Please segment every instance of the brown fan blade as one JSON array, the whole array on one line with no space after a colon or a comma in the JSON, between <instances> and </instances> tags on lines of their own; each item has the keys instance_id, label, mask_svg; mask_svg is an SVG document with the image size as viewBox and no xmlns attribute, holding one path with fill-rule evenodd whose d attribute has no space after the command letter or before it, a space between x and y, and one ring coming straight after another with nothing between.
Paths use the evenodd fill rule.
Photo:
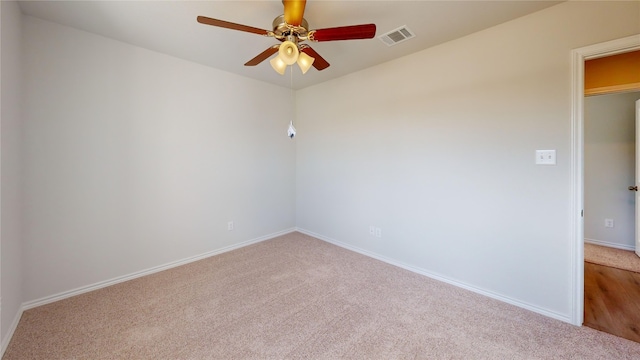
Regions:
<instances>
[{"instance_id":1,"label":"brown fan blade","mask_svg":"<svg viewBox=\"0 0 640 360\"><path fill-rule=\"evenodd\" d=\"M248 66L253 66L257 65L263 61L268 58L279 50L279 45L275 45L271 47L270 47L243 65Z\"/></svg>"},{"instance_id":2,"label":"brown fan blade","mask_svg":"<svg viewBox=\"0 0 640 360\"><path fill-rule=\"evenodd\" d=\"M330 65L327 61L314 50L310 47L307 45L302 45L300 50L315 59L313 63L313 66L319 71L323 70L329 67Z\"/></svg>"},{"instance_id":3,"label":"brown fan blade","mask_svg":"<svg viewBox=\"0 0 640 360\"><path fill-rule=\"evenodd\" d=\"M269 31L253 27L220 20L202 16L198 16L197 19L198 22L203 24L215 26L229 29L236 30L268 36L269 35Z\"/></svg>"},{"instance_id":4,"label":"brown fan blade","mask_svg":"<svg viewBox=\"0 0 640 360\"><path fill-rule=\"evenodd\" d=\"M284 18L286 23L290 25L297 26L301 25L304 13L306 2L306 0L283 0L284 8Z\"/></svg>"},{"instance_id":5,"label":"brown fan blade","mask_svg":"<svg viewBox=\"0 0 640 360\"><path fill-rule=\"evenodd\" d=\"M364 24L362 25L357 25L331 28L319 29L310 32L309 39L316 42L325 41L345 40L366 39L370 39L374 37L376 32L376 24Z\"/></svg>"}]
</instances>

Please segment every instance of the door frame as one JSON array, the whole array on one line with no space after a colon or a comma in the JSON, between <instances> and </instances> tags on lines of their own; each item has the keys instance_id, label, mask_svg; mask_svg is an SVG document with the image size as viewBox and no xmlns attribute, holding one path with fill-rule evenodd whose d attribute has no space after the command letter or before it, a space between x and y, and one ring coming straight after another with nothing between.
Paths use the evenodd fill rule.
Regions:
<instances>
[{"instance_id":1,"label":"door frame","mask_svg":"<svg viewBox=\"0 0 640 360\"><path fill-rule=\"evenodd\" d=\"M570 262L572 271L571 280L571 287L573 291L573 296L571 300L573 312L571 319L572 324L582 326L584 318L584 219L583 215L584 205L584 62L587 60L640 49L640 34L571 50L572 61L572 85L571 140L571 204L570 208L571 230L571 242L570 246L572 257Z\"/></svg>"},{"instance_id":2,"label":"door frame","mask_svg":"<svg viewBox=\"0 0 640 360\"><path fill-rule=\"evenodd\" d=\"M640 166L637 164L640 160L640 142L639 144L640 136L640 99L635 101L635 119L636 131L635 152L636 160L635 158L636 168L634 172L635 178L634 186L636 186L636 190L634 196L636 200L635 209L636 209L635 218L635 252L640 258L640 230L639 232L640 224L638 218L640 211L640 204L639 197L637 191L637 187L640 180Z\"/></svg>"}]
</instances>

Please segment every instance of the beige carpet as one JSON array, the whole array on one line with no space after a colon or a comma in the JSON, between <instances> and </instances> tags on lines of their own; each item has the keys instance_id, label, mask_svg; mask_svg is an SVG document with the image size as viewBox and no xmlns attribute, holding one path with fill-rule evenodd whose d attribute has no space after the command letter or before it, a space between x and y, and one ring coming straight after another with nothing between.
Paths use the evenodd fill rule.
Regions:
<instances>
[{"instance_id":1,"label":"beige carpet","mask_svg":"<svg viewBox=\"0 0 640 360\"><path fill-rule=\"evenodd\" d=\"M4 356L4 360L21 359L640 359L640 344L584 327L577 327L398 268L298 233L294 233L169 270L26 311Z\"/></svg>"},{"instance_id":2,"label":"beige carpet","mask_svg":"<svg viewBox=\"0 0 640 360\"><path fill-rule=\"evenodd\" d=\"M592 263L616 268L640 273L640 258L632 251L625 250L608 247L585 243L584 248L584 255L585 261Z\"/></svg>"}]
</instances>

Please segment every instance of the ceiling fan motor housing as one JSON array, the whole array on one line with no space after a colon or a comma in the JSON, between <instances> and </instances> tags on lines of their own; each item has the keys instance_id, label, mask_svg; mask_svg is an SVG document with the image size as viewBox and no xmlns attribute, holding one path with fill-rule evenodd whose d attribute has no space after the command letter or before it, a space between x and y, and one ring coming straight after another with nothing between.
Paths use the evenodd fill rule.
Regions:
<instances>
[{"instance_id":1,"label":"ceiling fan motor housing","mask_svg":"<svg viewBox=\"0 0 640 360\"><path fill-rule=\"evenodd\" d=\"M281 16L276 17L272 23L274 36L277 39L281 41L289 40L297 44L300 41L306 40L308 33L309 26L307 21L303 18L301 23L299 26L295 26L287 24L284 19L284 15L279 15Z\"/></svg>"}]
</instances>

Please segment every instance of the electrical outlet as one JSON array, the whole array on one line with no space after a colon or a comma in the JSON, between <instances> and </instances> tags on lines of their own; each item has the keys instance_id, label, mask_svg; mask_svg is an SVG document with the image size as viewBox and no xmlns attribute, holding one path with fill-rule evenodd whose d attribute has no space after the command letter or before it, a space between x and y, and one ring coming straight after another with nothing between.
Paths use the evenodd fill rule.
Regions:
<instances>
[{"instance_id":1,"label":"electrical outlet","mask_svg":"<svg viewBox=\"0 0 640 360\"><path fill-rule=\"evenodd\" d=\"M614 220L612 219L605 219L605 227L609 228L613 228L614 226Z\"/></svg>"},{"instance_id":2,"label":"electrical outlet","mask_svg":"<svg viewBox=\"0 0 640 360\"><path fill-rule=\"evenodd\" d=\"M375 228L375 237L380 238L382 237L382 233L380 228Z\"/></svg>"},{"instance_id":3,"label":"electrical outlet","mask_svg":"<svg viewBox=\"0 0 640 360\"><path fill-rule=\"evenodd\" d=\"M228 224L228 231L233 231L234 229L234 223L233 221L229 221Z\"/></svg>"}]
</instances>

